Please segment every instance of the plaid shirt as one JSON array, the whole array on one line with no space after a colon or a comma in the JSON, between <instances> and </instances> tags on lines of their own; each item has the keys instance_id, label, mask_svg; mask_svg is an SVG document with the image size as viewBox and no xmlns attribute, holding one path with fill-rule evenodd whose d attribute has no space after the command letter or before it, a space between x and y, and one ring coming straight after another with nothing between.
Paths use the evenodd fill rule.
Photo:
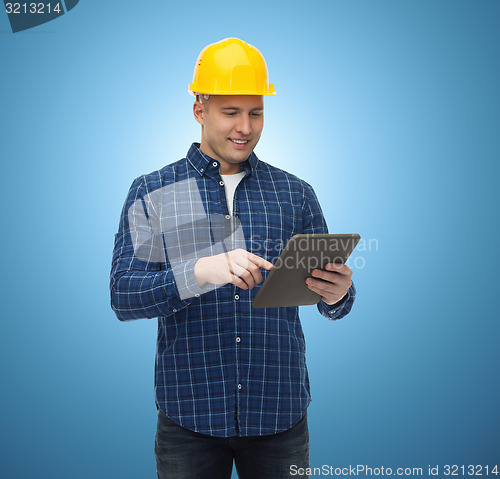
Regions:
<instances>
[{"instance_id":1,"label":"plaid shirt","mask_svg":"<svg viewBox=\"0 0 500 479\"><path fill-rule=\"evenodd\" d=\"M305 343L297 307L253 309L251 303L260 286L244 291L231 284L199 288L194 277L194 265L198 257L227 249L227 234L217 243L213 217L239 222L242 239L238 245L270 261L275 261L290 238L297 233L327 233L327 227L316 196L311 186L295 176L259 160L253 152L241 166L247 173L237 187L234 195L233 216L229 216L223 181L219 173L219 162L204 155L194 143L185 158L150 174L139 177L132 184L122 214L113 254L110 289L112 308L121 321L159 317L155 371L155 396L158 407L175 422L193 431L219 437L275 434L288 429L300 420L310 402L310 390L305 358ZM190 230L191 243L184 238L180 241L193 246L197 234L192 224L204 224L203 214L210 228L201 228L203 248L175 251L174 242L165 238ZM339 319L350 311L355 297L355 289L352 285L344 302L335 308L319 301L318 311L329 320ZM189 183L188 194L193 199L192 185L202 208L182 199L175 186ZM157 227L168 211L170 223ZM211 232L211 240L206 242L206 231ZM269 272L261 269L264 279Z\"/></svg>"}]
</instances>

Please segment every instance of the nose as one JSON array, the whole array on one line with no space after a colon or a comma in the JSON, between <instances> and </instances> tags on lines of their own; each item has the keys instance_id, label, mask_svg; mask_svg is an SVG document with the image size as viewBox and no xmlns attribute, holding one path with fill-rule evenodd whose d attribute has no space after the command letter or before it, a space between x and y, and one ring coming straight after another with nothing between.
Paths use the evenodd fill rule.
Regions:
<instances>
[{"instance_id":1,"label":"nose","mask_svg":"<svg viewBox=\"0 0 500 479\"><path fill-rule=\"evenodd\" d=\"M241 115L239 119L239 121L236 127L236 131L239 133L243 135L248 135L252 132L252 128L250 118L246 115Z\"/></svg>"}]
</instances>

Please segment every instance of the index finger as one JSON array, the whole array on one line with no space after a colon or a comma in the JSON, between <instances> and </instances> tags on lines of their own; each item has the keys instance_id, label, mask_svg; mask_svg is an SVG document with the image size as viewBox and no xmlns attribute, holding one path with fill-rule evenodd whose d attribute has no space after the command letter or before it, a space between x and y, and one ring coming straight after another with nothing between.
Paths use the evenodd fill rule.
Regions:
<instances>
[{"instance_id":1,"label":"index finger","mask_svg":"<svg viewBox=\"0 0 500 479\"><path fill-rule=\"evenodd\" d=\"M255 264L261 268L265 268L263 269L269 270L273 268L273 264L261 257L250 252L247 252L247 258Z\"/></svg>"}]
</instances>

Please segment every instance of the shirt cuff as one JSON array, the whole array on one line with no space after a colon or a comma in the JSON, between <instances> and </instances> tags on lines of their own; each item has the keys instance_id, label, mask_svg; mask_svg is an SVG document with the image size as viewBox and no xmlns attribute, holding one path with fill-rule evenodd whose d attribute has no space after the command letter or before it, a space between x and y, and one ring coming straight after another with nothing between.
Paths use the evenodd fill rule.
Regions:
<instances>
[{"instance_id":1,"label":"shirt cuff","mask_svg":"<svg viewBox=\"0 0 500 479\"><path fill-rule=\"evenodd\" d=\"M198 258L193 258L184 263L179 264L174 266L173 269L174 276L180 299L183 300L194 297L198 297L202 294L214 290L218 286L207 282L203 287L198 286L195 276L194 269Z\"/></svg>"},{"instance_id":2,"label":"shirt cuff","mask_svg":"<svg viewBox=\"0 0 500 479\"><path fill-rule=\"evenodd\" d=\"M321 314L331 320L339 319L346 315L350 310L354 301L356 293L355 287L353 283L347 293L343 298L341 303L336 303L332 305L328 305L322 299L318 304L318 309Z\"/></svg>"}]
</instances>

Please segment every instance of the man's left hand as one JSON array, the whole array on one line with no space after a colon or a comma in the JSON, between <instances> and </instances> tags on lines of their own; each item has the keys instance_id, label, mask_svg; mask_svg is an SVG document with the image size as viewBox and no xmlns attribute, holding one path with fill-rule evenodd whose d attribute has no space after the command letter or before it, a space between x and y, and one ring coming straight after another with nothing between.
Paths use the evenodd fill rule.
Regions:
<instances>
[{"instance_id":1,"label":"man's left hand","mask_svg":"<svg viewBox=\"0 0 500 479\"><path fill-rule=\"evenodd\" d=\"M306 283L309 289L321 295L324 302L329 305L332 305L338 302L346 295L348 290L352 283L351 278L353 272L347 265L338 263L328 263L325 267L326 271L317 269L314 269L311 274L313 278L307 278Z\"/></svg>"}]
</instances>

